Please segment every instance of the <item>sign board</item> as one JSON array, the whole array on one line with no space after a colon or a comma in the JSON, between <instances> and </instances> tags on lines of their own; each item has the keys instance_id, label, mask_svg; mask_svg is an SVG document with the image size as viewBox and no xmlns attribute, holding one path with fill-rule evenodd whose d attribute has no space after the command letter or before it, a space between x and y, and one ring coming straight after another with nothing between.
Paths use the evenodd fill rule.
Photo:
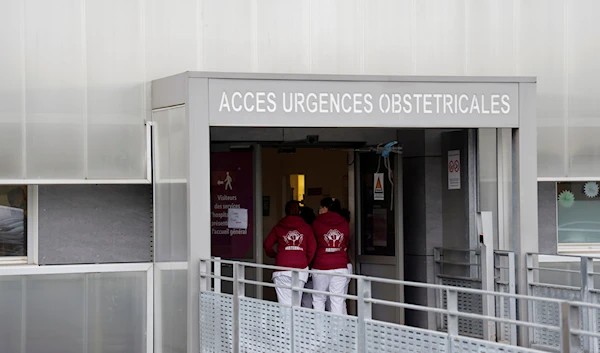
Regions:
<instances>
[{"instance_id":1,"label":"sign board","mask_svg":"<svg viewBox=\"0 0 600 353\"><path fill-rule=\"evenodd\" d=\"M244 209L228 208L228 229L248 229L248 209Z\"/></svg>"},{"instance_id":2,"label":"sign board","mask_svg":"<svg viewBox=\"0 0 600 353\"><path fill-rule=\"evenodd\" d=\"M253 258L254 229L253 224L254 217L253 160L251 151L238 151L234 152L212 152L210 169L211 181L211 254L218 257L238 259L246 259Z\"/></svg>"},{"instance_id":3,"label":"sign board","mask_svg":"<svg viewBox=\"0 0 600 353\"><path fill-rule=\"evenodd\" d=\"M374 176L374 200L380 201L384 200L384 173L375 173Z\"/></svg>"},{"instance_id":4,"label":"sign board","mask_svg":"<svg viewBox=\"0 0 600 353\"><path fill-rule=\"evenodd\" d=\"M459 190L461 187L461 171L460 154L460 150L452 150L448 152L448 190Z\"/></svg>"},{"instance_id":5,"label":"sign board","mask_svg":"<svg viewBox=\"0 0 600 353\"><path fill-rule=\"evenodd\" d=\"M455 82L377 82L293 80L223 79L209 79L209 121L211 126L275 126L279 127L296 126L302 121L302 126L324 127L329 126L364 127L367 120L370 126L389 127L518 127L518 83Z\"/></svg>"}]
</instances>

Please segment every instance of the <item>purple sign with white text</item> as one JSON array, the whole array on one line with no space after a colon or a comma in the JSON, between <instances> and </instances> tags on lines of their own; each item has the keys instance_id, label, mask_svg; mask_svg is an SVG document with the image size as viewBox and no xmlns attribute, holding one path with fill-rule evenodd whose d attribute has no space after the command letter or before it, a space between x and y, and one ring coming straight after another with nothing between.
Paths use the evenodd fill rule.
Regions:
<instances>
[{"instance_id":1,"label":"purple sign with white text","mask_svg":"<svg viewBox=\"0 0 600 353\"><path fill-rule=\"evenodd\" d=\"M219 257L233 259L248 259L253 258L254 226L253 221L254 217L253 160L252 152L211 152L211 159L211 255Z\"/></svg>"}]
</instances>

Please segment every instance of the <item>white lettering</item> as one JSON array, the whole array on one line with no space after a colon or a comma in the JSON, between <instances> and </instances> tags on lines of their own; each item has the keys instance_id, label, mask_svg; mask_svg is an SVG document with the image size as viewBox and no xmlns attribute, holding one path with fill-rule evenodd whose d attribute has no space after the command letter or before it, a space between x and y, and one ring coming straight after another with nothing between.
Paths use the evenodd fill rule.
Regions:
<instances>
[{"instance_id":1,"label":"white lettering","mask_svg":"<svg viewBox=\"0 0 600 353\"><path fill-rule=\"evenodd\" d=\"M487 110L485 109L486 103L485 105L486 100L484 95L481 95L482 100L481 105L481 110L482 114L490 114L490 110L489 109Z\"/></svg>"},{"instance_id":2,"label":"white lettering","mask_svg":"<svg viewBox=\"0 0 600 353\"><path fill-rule=\"evenodd\" d=\"M404 108L405 113L409 114L412 113L413 108L412 103L412 98L410 94L405 94L403 98L403 99L405 106L405 110Z\"/></svg>"},{"instance_id":3,"label":"white lettering","mask_svg":"<svg viewBox=\"0 0 600 353\"><path fill-rule=\"evenodd\" d=\"M342 108L345 113L350 113L352 110L352 104L350 104L346 105L346 99L351 100L351 95L347 93L344 93L342 97Z\"/></svg>"},{"instance_id":4,"label":"white lettering","mask_svg":"<svg viewBox=\"0 0 600 353\"><path fill-rule=\"evenodd\" d=\"M235 112L240 112L242 109L242 105L240 101L239 104L236 105L236 97L240 98L240 99L242 98L242 94L239 92L235 92L232 94L231 103L232 107Z\"/></svg>"},{"instance_id":5,"label":"white lettering","mask_svg":"<svg viewBox=\"0 0 600 353\"><path fill-rule=\"evenodd\" d=\"M392 97L392 111L393 113L398 114L402 112L402 107L401 102L402 98L400 94L393 94Z\"/></svg>"},{"instance_id":6,"label":"white lettering","mask_svg":"<svg viewBox=\"0 0 600 353\"><path fill-rule=\"evenodd\" d=\"M500 96L496 94L492 94L491 97L491 113L494 114L498 114L500 113L499 108L498 110Z\"/></svg>"},{"instance_id":7,"label":"white lettering","mask_svg":"<svg viewBox=\"0 0 600 353\"><path fill-rule=\"evenodd\" d=\"M385 94L381 94L379 98L379 108L382 113L388 113L390 110L390 99L389 95ZM385 108L384 105L384 100L386 101L385 104Z\"/></svg>"},{"instance_id":8,"label":"white lettering","mask_svg":"<svg viewBox=\"0 0 600 353\"><path fill-rule=\"evenodd\" d=\"M276 111L277 107L276 102L275 100L276 96L274 92L269 92L267 95L267 102L268 100L267 110L272 113Z\"/></svg>"},{"instance_id":9,"label":"white lettering","mask_svg":"<svg viewBox=\"0 0 600 353\"><path fill-rule=\"evenodd\" d=\"M423 108L423 112L427 114L431 114L432 112L431 108L428 108L428 106L431 106L432 102L431 103L432 94L424 94L423 97L424 106Z\"/></svg>"},{"instance_id":10,"label":"white lettering","mask_svg":"<svg viewBox=\"0 0 600 353\"><path fill-rule=\"evenodd\" d=\"M336 96L331 97L330 103L332 112L340 113L340 94L338 93L334 95Z\"/></svg>"},{"instance_id":11,"label":"white lettering","mask_svg":"<svg viewBox=\"0 0 600 353\"><path fill-rule=\"evenodd\" d=\"M436 100L436 114L438 114L440 113L441 99L443 95L441 94L433 94L433 96Z\"/></svg>"},{"instance_id":12,"label":"white lettering","mask_svg":"<svg viewBox=\"0 0 600 353\"><path fill-rule=\"evenodd\" d=\"M423 97L423 94L415 94L413 95L416 99L416 113L420 113L421 98Z\"/></svg>"},{"instance_id":13,"label":"white lettering","mask_svg":"<svg viewBox=\"0 0 600 353\"><path fill-rule=\"evenodd\" d=\"M266 94L265 92L257 92L256 95L256 111L260 113L262 113L266 112L266 108L265 106L266 102L265 98Z\"/></svg>"},{"instance_id":14,"label":"white lettering","mask_svg":"<svg viewBox=\"0 0 600 353\"><path fill-rule=\"evenodd\" d=\"M309 93L307 96L306 100L307 104L307 108L308 112L312 113L316 113L318 109L317 95L314 93Z\"/></svg>"},{"instance_id":15,"label":"white lettering","mask_svg":"<svg viewBox=\"0 0 600 353\"><path fill-rule=\"evenodd\" d=\"M373 109L372 99L372 95L369 93L368 92L365 96L365 105L366 103L365 112L368 113L372 113Z\"/></svg>"},{"instance_id":16,"label":"white lettering","mask_svg":"<svg viewBox=\"0 0 600 353\"><path fill-rule=\"evenodd\" d=\"M459 99L460 111L461 113L466 114L469 110L468 106L464 107L464 110L463 107L463 100L468 100L468 96L464 94L462 94Z\"/></svg>"},{"instance_id":17,"label":"white lettering","mask_svg":"<svg viewBox=\"0 0 600 353\"><path fill-rule=\"evenodd\" d=\"M284 93L283 96L283 106L284 112L288 113L292 112L293 106L292 100L293 102L292 95L293 97L292 93L289 93L289 105L285 103L287 103L286 98L287 94Z\"/></svg>"},{"instance_id":18,"label":"white lettering","mask_svg":"<svg viewBox=\"0 0 600 353\"><path fill-rule=\"evenodd\" d=\"M219 112L220 112L224 109L222 108L226 108L229 113L231 110L228 100L226 92L223 92L222 95L220 104L219 108Z\"/></svg>"},{"instance_id":19,"label":"white lettering","mask_svg":"<svg viewBox=\"0 0 600 353\"><path fill-rule=\"evenodd\" d=\"M361 96L363 96L359 93L354 93L353 96L353 105L354 113L362 113L362 106Z\"/></svg>"},{"instance_id":20,"label":"white lettering","mask_svg":"<svg viewBox=\"0 0 600 353\"><path fill-rule=\"evenodd\" d=\"M295 104L296 108L295 107L295 112L299 112L300 108L304 114L305 111L304 106L305 97L303 93L296 93L296 100Z\"/></svg>"},{"instance_id":21,"label":"white lettering","mask_svg":"<svg viewBox=\"0 0 600 353\"><path fill-rule=\"evenodd\" d=\"M474 111L475 110L477 110L478 115L479 114L481 113L478 100L476 95L473 95L472 98L470 109L470 111L471 115Z\"/></svg>"},{"instance_id":22,"label":"white lettering","mask_svg":"<svg viewBox=\"0 0 600 353\"><path fill-rule=\"evenodd\" d=\"M443 111L445 115L447 112L446 108L448 108L448 110L450 114L453 114L452 104L453 102L453 96L451 95L444 95L444 109Z\"/></svg>"},{"instance_id":23,"label":"white lettering","mask_svg":"<svg viewBox=\"0 0 600 353\"><path fill-rule=\"evenodd\" d=\"M248 98L254 99L254 94L251 92L246 92L244 95L244 108L246 112L252 112L254 109L254 104L248 104Z\"/></svg>"},{"instance_id":24,"label":"white lettering","mask_svg":"<svg viewBox=\"0 0 600 353\"><path fill-rule=\"evenodd\" d=\"M502 95L501 101L503 106L501 109L502 113L507 114L509 113L511 109L510 106L510 97L507 95Z\"/></svg>"},{"instance_id":25,"label":"white lettering","mask_svg":"<svg viewBox=\"0 0 600 353\"><path fill-rule=\"evenodd\" d=\"M319 96L319 109L320 113L328 113L329 111L329 109L327 103L328 103L327 99L329 95L326 93L320 93Z\"/></svg>"}]
</instances>

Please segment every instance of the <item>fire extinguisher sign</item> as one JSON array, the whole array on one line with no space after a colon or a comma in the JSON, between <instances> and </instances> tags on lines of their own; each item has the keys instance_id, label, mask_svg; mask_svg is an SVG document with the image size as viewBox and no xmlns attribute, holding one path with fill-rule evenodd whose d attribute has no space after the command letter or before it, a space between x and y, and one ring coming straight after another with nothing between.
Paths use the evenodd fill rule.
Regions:
<instances>
[{"instance_id":1,"label":"fire extinguisher sign","mask_svg":"<svg viewBox=\"0 0 600 353\"><path fill-rule=\"evenodd\" d=\"M375 173L374 176L374 200L381 201L385 200L384 199L384 173Z\"/></svg>"}]
</instances>

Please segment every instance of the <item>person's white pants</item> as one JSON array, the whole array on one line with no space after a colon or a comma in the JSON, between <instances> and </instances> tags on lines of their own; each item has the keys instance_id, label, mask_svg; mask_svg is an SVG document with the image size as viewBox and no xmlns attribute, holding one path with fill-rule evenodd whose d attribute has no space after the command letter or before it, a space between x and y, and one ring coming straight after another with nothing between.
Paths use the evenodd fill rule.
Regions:
<instances>
[{"instance_id":1,"label":"person's white pants","mask_svg":"<svg viewBox=\"0 0 600 353\"><path fill-rule=\"evenodd\" d=\"M346 294L349 282L346 277L336 276L333 274L348 274L348 268L341 268L322 272L332 273L330 274L312 274L313 282L313 286L314 290L323 291L327 291L333 294ZM338 314L344 314L346 299L338 296L331 295L329 296L330 306L330 312ZM313 294L313 306L315 310L321 311L325 311L325 306L328 296L324 294Z\"/></svg>"},{"instance_id":2,"label":"person's white pants","mask_svg":"<svg viewBox=\"0 0 600 353\"><path fill-rule=\"evenodd\" d=\"M286 288L281 288L277 287L276 290L278 301L281 304L292 306L292 290L290 289L292 282L291 276L283 275L273 277L273 281L275 285L288 287ZM306 281L300 279L300 287L304 287ZM300 305L300 299L295 305ZM299 295L299 299L302 297Z\"/></svg>"}]
</instances>

